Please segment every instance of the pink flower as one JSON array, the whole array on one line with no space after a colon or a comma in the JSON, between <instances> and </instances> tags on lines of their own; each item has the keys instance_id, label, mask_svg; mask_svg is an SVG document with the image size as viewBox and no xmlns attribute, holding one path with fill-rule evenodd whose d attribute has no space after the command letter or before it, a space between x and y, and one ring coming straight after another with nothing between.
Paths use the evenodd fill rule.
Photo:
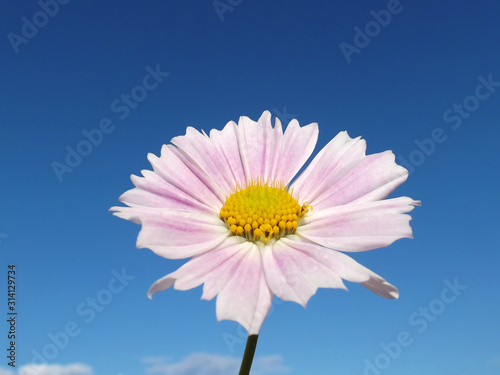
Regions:
<instances>
[{"instance_id":1,"label":"pink flower","mask_svg":"<svg viewBox=\"0 0 500 375\"><path fill-rule=\"evenodd\" d=\"M408 171L395 163L394 154L390 151L369 155L365 155L366 143L360 137L352 139L345 131L340 133L320 151L305 170L292 184L288 185L312 153L319 135L316 122L302 127L293 119L284 132L278 118L272 128L270 112L265 111L257 122L242 116L237 124L231 121L221 130L212 130L209 136L189 127L185 135L173 138L172 144L162 146L161 156L147 155L154 171L142 170L143 177L131 176L135 187L123 194L119 199L129 207L112 207L115 215L142 225L137 242L137 248L148 248L160 256L171 259L191 258L182 267L155 282L150 288L148 296L171 287L183 291L204 284L202 299L209 300L217 296L216 309L217 318L237 321L246 328L249 334L257 334L270 308L273 296L305 305L318 288L346 288L343 281L358 282L383 298L398 298L398 290L381 277L343 253L365 251L386 246L401 238L413 238L408 212L421 203L408 197L383 199L408 178Z\"/></svg>"}]
</instances>

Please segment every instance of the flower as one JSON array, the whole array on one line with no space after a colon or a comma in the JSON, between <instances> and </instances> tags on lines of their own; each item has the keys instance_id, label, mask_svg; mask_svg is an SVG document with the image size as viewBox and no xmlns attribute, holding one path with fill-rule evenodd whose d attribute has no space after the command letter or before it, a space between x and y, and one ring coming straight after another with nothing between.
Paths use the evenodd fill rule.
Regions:
<instances>
[{"instance_id":1,"label":"flower","mask_svg":"<svg viewBox=\"0 0 500 375\"><path fill-rule=\"evenodd\" d=\"M318 288L346 288L342 280L360 283L378 295L387 298L398 298L398 290L381 277L343 253L365 251L386 246L401 238L412 238L411 217L405 214L421 203L408 197L385 199L393 190L407 179L408 171L395 163L394 153L388 151L366 156L366 142L359 137L352 139L345 131L341 132L322 149L303 172L288 186L310 156L317 142L318 125L314 123L302 127L293 119L284 132L279 118L272 128L270 112L265 111L256 123L247 117L240 117L238 124L231 121L221 130L212 130L209 135L189 127L185 135L173 138L170 145L162 145L161 156L147 155L154 171L142 170L143 177L130 176L136 187L124 193L119 199L129 207L111 207L115 215L142 225L137 241L137 248L148 248L160 256L171 259L192 258L179 268L155 282L148 291L148 296L171 287L183 291L204 284L202 298L209 300L217 296L216 313L218 320L227 319L237 321L251 334L257 334L270 308L273 296L305 305Z\"/></svg>"}]
</instances>

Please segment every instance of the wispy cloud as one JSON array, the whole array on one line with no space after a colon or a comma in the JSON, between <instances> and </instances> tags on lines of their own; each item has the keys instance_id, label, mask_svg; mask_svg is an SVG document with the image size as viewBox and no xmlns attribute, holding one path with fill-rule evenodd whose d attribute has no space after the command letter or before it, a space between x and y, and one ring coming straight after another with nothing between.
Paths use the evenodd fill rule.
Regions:
<instances>
[{"instance_id":1,"label":"wispy cloud","mask_svg":"<svg viewBox=\"0 0 500 375\"><path fill-rule=\"evenodd\" d=\"M141 362L145 365L144 374L172 375L233 375L238 372L241 362L241 358L204 353L193 353L176 361L171 357L151 357L143 358ZM57 364L45 365L26 365L21 367L16 371L4 367L0 367L0 375L93 375L93 371L91 367L87 365L79 363L64 365ZM255 358L252 370L252 375L268 375L284 373L290 370L284 365L282 357L278 355L272 355Z\"/></svg>"},{"instance_id":2,"label":"wispy cloud","mask_svg":"<svg viewBox=\"0 0 500 375\"><path fill-rule=\"evenodd\" d=\"M62 365L55 364L51 365L26 365L21 367L18 371L17 375L92 375L92 370L90 366L78 363L74 363L76 364ZM1 371L6 371L0 369L0 374L1 375L15 375L15 372L5 372L5 374Z\"/></svg>"},{"instance_id":3,"label":"wispy cloud","mask_svg":"<svg viewBox=\"0 0 500 375\"><path fill-rule=\"evenodd\" d=\"M144 358L142 362L146 365L145 374L175 375L232 375L238 372L241 362L241 358L203 353L194 353L186 357L182 358L177 362L171 360L171 358L155 357ZM282 357L278 355L272 355L274 356L257 357L254 361L252 368L252 374L259 375L264 375L288 372L288 368L284 365Z\"/></svg>"},{"instance_id":4,"label":"wispy cloud","mask_svg":"<svg viewBox=\"0 0 500 375\"><path fill-rule=\"evenodd\" d=\"M269 356L261 357L256 358L253 368L252 374L259 375L271 374L282 373L288 372L290 369L283 364L283 360L281 356L277 355L273 355Z\"/></svg>"}]
</instances>

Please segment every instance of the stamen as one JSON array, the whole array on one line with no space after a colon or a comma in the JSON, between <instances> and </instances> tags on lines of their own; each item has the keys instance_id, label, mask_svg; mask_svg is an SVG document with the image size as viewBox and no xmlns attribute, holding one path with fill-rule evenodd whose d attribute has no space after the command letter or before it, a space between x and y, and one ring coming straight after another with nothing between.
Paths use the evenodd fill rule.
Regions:
<instances>
[{"instance_id":1,"label":"stamen","mask_svg":"<svg viewBox=\"0 0 500 375\"><path fill-rule=\"evenodd\" d=\"M281 237L295 232L301 219L313 208L306 202L301 206L293 196L287 191L286 187L278 184L275 185L263 184L256 182L245 188L236 190L226 201L219 214L220 219L226 223L232 235L236 235L241 236L252 242L260 241L266 244L272 239L278 239Z\"/></svg>"}]
</instances>

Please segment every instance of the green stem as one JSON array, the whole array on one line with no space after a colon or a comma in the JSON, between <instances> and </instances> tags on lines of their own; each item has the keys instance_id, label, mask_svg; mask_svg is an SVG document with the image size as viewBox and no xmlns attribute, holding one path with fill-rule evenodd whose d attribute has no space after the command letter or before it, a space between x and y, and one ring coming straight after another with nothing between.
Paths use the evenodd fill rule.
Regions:
<instances>
[{"instance_id":1,"label":"green stem","mask_svg":"<svg viewBox=\"0 0 500 375\"><path fill-rule=\"evenodd\" d=\"M256 348L258 337L258 335L249 335L247 341L246 346L241 365L239 375L249 375L252 363Z\"/></svg>"}]
</instances>

